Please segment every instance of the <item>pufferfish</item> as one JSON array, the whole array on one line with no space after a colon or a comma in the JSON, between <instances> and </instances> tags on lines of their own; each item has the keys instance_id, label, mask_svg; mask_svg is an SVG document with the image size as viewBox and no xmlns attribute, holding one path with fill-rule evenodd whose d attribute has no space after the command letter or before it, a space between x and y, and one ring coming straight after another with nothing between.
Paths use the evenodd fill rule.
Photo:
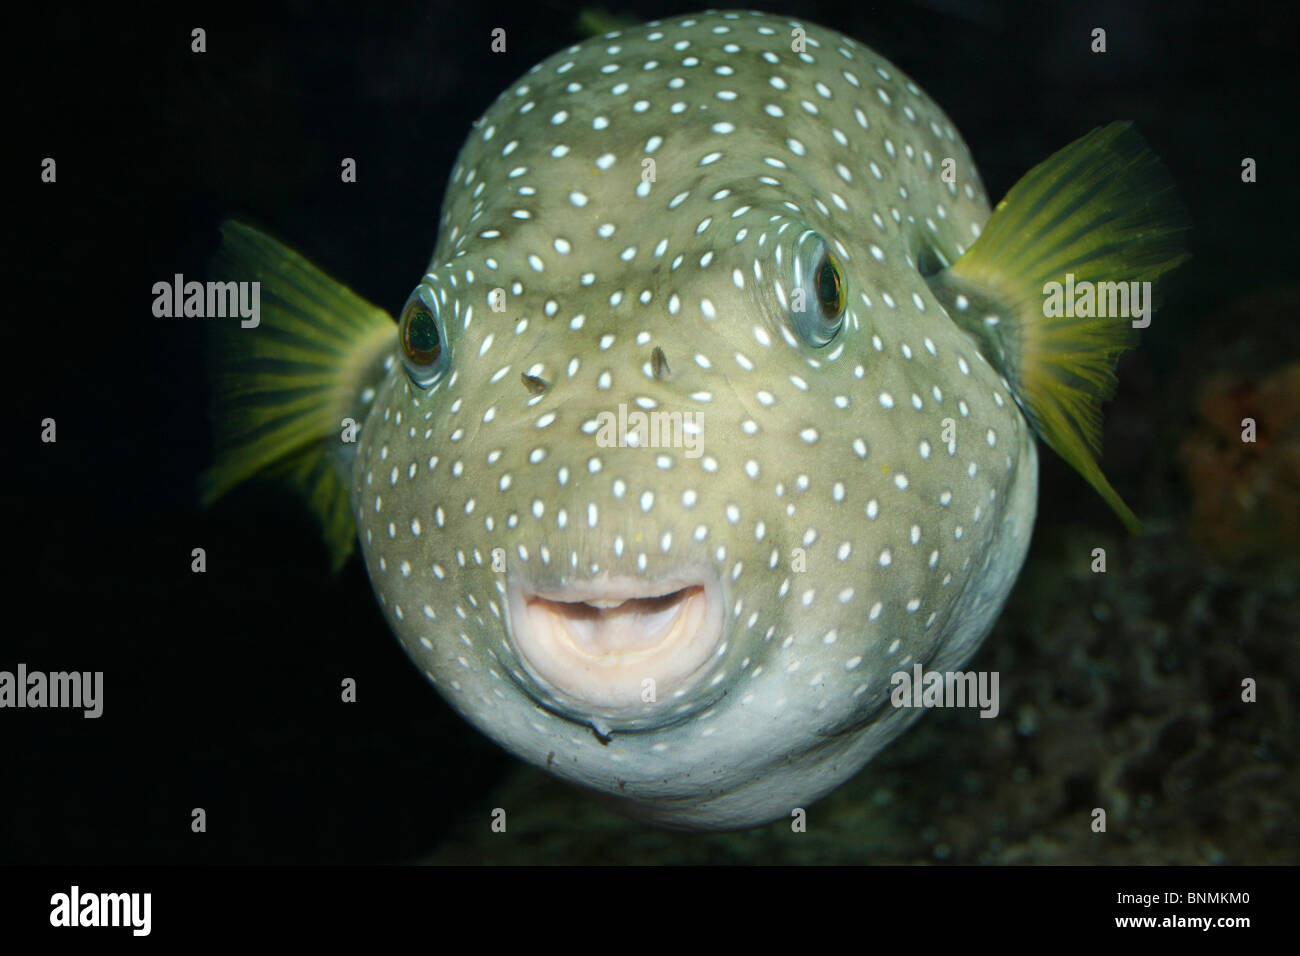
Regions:
<instances>
[{"instance_id":1,"label":"pufferfish","mask_svg":"<svg viewBox=\"0 0 1300 956\"><path fill-rule=\"evenodd\" d=\"M285 475L303 487L339 567L357 539L378 603L412 661L463 717L512 753L648 822L684 829L738 829L788 817L851 777L922 712L891 703L892 675L916 667L947 672L968 662L993 625L1026 556L1038 497L1036 438L1057 451L1136 529L1137 521L1099 470L1100 404L1114 392L1114 364L1144 321L1117 312L1115 290L1144 289L1183 260L1186 217L1164 168L1126 122L1094 130L1034 167L991 212L969 150L941 109L893 64L855 40L809 22L753 12L711 12L637 26L584 41L534 66L475 122L449 178L436 250L395 321L256 229L227 222L214 273L263 284L259 327L220 326L214 372L217 454L203 492L210 501L258 472ZM1049 288L1102 290L1052 309Z\"/></svg>"}]
</instances>

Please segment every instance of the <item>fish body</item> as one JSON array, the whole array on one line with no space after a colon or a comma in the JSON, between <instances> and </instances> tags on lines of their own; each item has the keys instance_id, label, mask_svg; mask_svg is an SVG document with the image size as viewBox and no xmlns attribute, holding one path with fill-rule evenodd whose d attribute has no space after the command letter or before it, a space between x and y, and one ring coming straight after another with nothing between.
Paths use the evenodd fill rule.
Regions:
<instances>
[{"instance_id":1,"label":"fish body","mask_svg":"<svg viewBox=\"0 0 1300 956\"><path fill-rule=\"evenodd\" d=\"M890 704L895 673L955 669L969 659L991 628L1026 556L1037 498L1036 432L1069 458L1095 421L1070 430L1071 397L1052 402L1066 376L1035 358L1054 333L1026 319L1029 280L1006 265L1006 242L982 256L972 251L992 214L969 151L943 112L898 69L865 46L827 28L766 14L722 12L677 18L591 39L543 61L502 94L473 128L450 176L436 251L396 324L353 296L334 303L335 317L301 333L322 349L318 367L339 370L320 396L319 453L296 446L293 471L312 493L338 553L355 529L378 601L409 656L463 717L521 758L602 795L639 817L668 826L713 829L750 826L788 816L841 784L921 713ZM230 273L275 281L265 236L229 227ZM268 465L244 433L241 470L228 470L213 493ZM281 324L321 311L319 296L284 293ZM327 282L304 263L282 288L302 290ZM331 421L361 422L356 442L336 436ZM301 426L302 416L282 415L262 430ZM1112 365L1126 328L1104 356Z\"/></svg>"}]
</instances>

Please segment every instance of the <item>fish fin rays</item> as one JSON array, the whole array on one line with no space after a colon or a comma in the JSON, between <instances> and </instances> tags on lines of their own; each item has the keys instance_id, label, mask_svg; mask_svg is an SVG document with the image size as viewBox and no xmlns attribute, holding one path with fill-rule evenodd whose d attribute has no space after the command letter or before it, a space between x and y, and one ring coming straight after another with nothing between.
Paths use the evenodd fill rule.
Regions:
<instances>
[{"instance_id":1,"label":"fish fin rays","mask_svg":"<svg viewBox=\"0 0 1300 956\"><path fill-rule=\"evenodd\" d=\"M1094 130L1031 169L997 206L978 240L958 261L927 280L953 320L978 344L983 355L1006 379L1037 434L1099 492L1132 533L1140 533L1140 523L1103 474L1098 463L1101 447L1101 406L1116 390L1115 366L1121 354L1135 343L1136 331L1149 320L1156 280L1187 258L1184 235L1191 222L1163 165L1128 122L1117 122Z\"/></svg>"},{"instance_id":2,"label":"fish fin rays","mask_svg":"<svg viewBox=\"0 0 1300 956\"><path fill-rule=\"evenodd\" d=\"M642 21L635 17L610 11L600 6L588 6L580 10L574 20L573 28L585 38L602 36L611 32L628 30L640 25ZM552 2L548 5L559 8L559 5Z\"/></svg>"},{"instance_id":3,"label":"fish fin rays","mask_svg":"<svg viewBox=\"0 0 1300 956\"><path fill-rule=\"evenodd\" d=\"M300 488L321 526L335 571L343 567L355 543L355 526L350 503L351 467L364 410L362 391L377 384L396 345L397 325L388 314L337 283L292 250L247 224L227 220L221 227L222 241L209 269L214 279L260 283L260 323L245 329L237 323L212 323L208 350L212 399L214 464L199 480L199 495L205 507L254 475L277 476ZM350 418L356 423L350 430L343 421Z\"/></svg>"}]
</instances>

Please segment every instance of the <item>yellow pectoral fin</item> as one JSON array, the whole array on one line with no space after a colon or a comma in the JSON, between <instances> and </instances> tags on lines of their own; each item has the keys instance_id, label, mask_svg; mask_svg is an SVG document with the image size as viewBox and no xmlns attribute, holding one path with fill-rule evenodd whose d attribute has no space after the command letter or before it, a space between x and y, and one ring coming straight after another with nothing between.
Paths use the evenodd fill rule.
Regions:
<instances>
[{"instance_id":1,"label":"yellow pectoral fin","mask_svg":"<svg viewBox=\"0 0 1300 956\"><path fill-rule=\"evenodd\" d=\"M396 346L397 325L386 312L362 299L285 246L248 225L227 220L222 226L222 243L210 268L213 279L260 283L261 321L254 329L234 323L212 323L209 349L215 451L213 467L200 479L200 497L206 506L256 473L284 476L300 488L320 522L336 570L343 565L353 546L355 531L349 500L351 446L343 420L357 413L358 397Z\"/></svg>"},{"instance_id":2,"label":"yellow pectoral fin","mask_svg":"<svg viewBox=\"0 0 1300 956\"><path fill-rule=\"evenodd\" d=\"M1133 533L1141 524L1100 471L1101 405L1114 393L1116 361L1149 322L1158 279L1186 259L1185 234L1191 223L1165 168L1128 123L1114 123L1089 133L1030 170L999 203L979 239L958 261L929 280L952 318L975 340L986 357L1005 376L1037 434L1096 489ZM969 303L964 310L954 307L960 294Z\"/></svg>"}]
</instances>

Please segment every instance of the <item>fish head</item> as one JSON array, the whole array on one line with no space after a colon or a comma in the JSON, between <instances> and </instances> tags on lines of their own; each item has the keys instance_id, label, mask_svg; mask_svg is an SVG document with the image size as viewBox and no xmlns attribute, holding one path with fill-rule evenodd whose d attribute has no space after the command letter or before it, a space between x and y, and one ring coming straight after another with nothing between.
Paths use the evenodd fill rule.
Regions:
<instances>
[{"instance_id":1,"label":"fish head","mask_svg":"<svg viewBox=\"0 0 1300 956\"><path fill-rule=\"evenodd\" d=\"M361 433L352 503L374 589L406 651L462 715L517 755L575 782L628 801L633 811L673 826L745 826L776 817L834 787L912 719L887 705L892 674L901 668L962 660L986 633L1022 561L1034 512L1036 462L1030 433L1006 385L929 294L909 231L875 232L869 216L837 214L827 170L796 170L771 147L771 131L745 127L721 99L681 120L597 134L630 122L600 96L566 96L566 84L599 86L605 57L564 52L504 95L476 126L452 174L438 250L400 316L399 346Z\"/></svg>"}]
</instances>

